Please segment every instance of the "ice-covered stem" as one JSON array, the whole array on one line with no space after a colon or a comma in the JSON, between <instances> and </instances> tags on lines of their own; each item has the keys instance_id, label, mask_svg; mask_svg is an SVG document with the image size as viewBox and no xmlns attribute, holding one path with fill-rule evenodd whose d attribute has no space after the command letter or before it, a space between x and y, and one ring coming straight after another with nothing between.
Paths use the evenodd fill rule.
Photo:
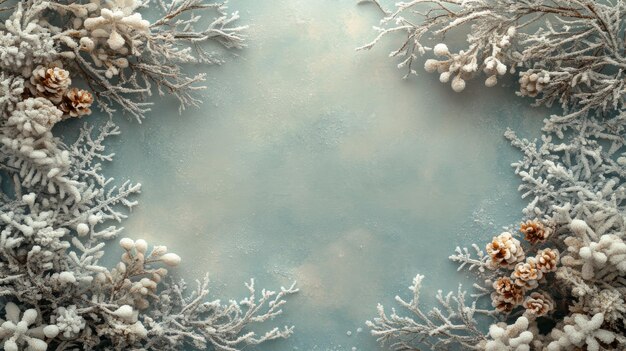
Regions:
<instances>
[{"instance_id":1,"label":"ice-covered stem","mask_svg":"<svg viewBox=\"0 0 626 351\"><path fill-rule=\"evenodd\" d=\"M250 345L256 345L266 341L289 337L293 332L293 327L273 328L261 334L248 329L254 324L267 321L282 313L282 308L285 303L285 297L298 291L294 284L277 292L262 290L259 298L255 289L253 279L247 285L249 296L240 301L231 300L225 304L219 300L207 301L209 280L207 275L198 285L197 289L188 295L185 294L186 284L182 281L176 284L170 283L164 291L159 294L158 306L148 312L144 318L149 329L149 339L146 344L148 349L169 350L177 350L183 345L201 349L212 347L218 350L233 351L241 350Z\"/></svg>"},{"instance_id":2,"label":"ice-covered stem","mask_svg":"<svg viewBox=\"0 0 626 351\"><path fill-rule=\"evenodd\" d=\"M473 243L472 247L476 254L476 257L474 257L468 248L462 248L457 246L455 250L455 254L449 256L449 259L454 262L458 263L459 266L457 270L460 271L466 267L469 271L476 269L480 275L484 275L491 276L493 272L489 263L490 257L483 252L478 245L474 244Z\"/></svg>"},{"instance_id":3,"label":"ice-covered stem","mask_svg":"<svg viewBox=\"0 0 626 351\"><path fill-rule=\"evenodd\" d=\"M389 316L382 305L378 305L378 317L365 323L371 329L371 333L382 344L388 344L393 350L417 350L422 346L426 346L433 350L448 350L459 346L465 349L479 349L479 344L487 338L481 330L475 318L475 314L494 315L491 311L476 308L476 300L467 305L466 297L467 293L460 287L455 295L451 292L445 295L440 290L437 295L437 300L441 308L436 307L425 313L419 305L420 290L424 276L418 274L409 288L413 293L411 300L407 301L396 295L396 300L402 307L411 312L411 316L400 316L394 308Z\"/></svg>"},{"instance_id":4,"label":"ice-covered stem","mask_svg":"<svg viewBox=\"0 0 626 351\"><path fill-rule=\"evenodd\" d=\"M623 109L625 98L625 78L626 60L623 34L626 30L626 4L621 0L596 1L592 0L523 0L414 0L396 3L395 11L385 11L380 27L374 27L378 34L374 40L358 49L370 49L388 34L397 32L406 33L406 38L397 50L391 52L390 56L400 57L400 67L408 67L409 73L416 73L413 62L432 49L428 46L432 40L444 40L448 33L457 29L467 32L466 47L456 53L448 50L444 43L435 44L433 53L441 59L429 59L424 62L425 69L430 72L438 71L442 82L451 82L455 92L465 89L465 81L483 71L487 77L485 85L496 86L498 76L520 70L521 95L536 96L536 104L560 103L566 115L552 117L546 128L560 130L570 127L572 120L597 111L609 113ZM377 0L368 0L378 5L382 9Z\"/></svg>"}]
</instances>

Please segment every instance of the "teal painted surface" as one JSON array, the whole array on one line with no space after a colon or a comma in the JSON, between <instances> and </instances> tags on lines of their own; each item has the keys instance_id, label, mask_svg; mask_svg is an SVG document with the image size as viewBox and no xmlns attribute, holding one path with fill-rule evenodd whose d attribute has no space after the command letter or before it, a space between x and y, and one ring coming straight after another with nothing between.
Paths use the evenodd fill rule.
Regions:
<instances>
[{"instance_id":1,"label":"teal painted surface","mask_svg":"<svg viewBox=\"0 0 626 351\"><path fill-rule=\"evenodd\" d=\"M213 298L242 298L246 292L243 282L254 276L259 287L275 288L297 279L301 293L292 297L275 325L296 324L295 337L256 349L268 350L375 350L377 345L364 326L364 320L374 317L378 301L391 308L395 295L407 296L412 277L418 273L427 275L423 302L430 304L437 289L456 289L458 283L471 281L446 259L457 245L486 242L503 226L517 221L523 204L516 190L518 182L509 166L520 157L502 136L507 126L528 136L537 136L546 111L527 107L530 101L517 98L510 87L484 88L481 81L472 81L465 92L457 95L419 67L420 76L402 80L404 74L386 54L398 43L388 40L370 52L354 52L354 48L372 39L379 15L373 6L357 6L354 1L308 0L232 0L229 7L242 13L241 23L250 24L248 47L235 55L224 53L227 63L218 67L190 67L209 74L203 106L179 114L174 99L161 98L142 126L122 116L116 117L124 134L110 142L111 150L118 155L106 171L120 180L129 179L143 183L140 205L125 224L127 236L165 245L184 258L178 274L192 281L210 271L213 283ZM75 123L65 127L70 135Z\"/></svg>"}]
</instances>

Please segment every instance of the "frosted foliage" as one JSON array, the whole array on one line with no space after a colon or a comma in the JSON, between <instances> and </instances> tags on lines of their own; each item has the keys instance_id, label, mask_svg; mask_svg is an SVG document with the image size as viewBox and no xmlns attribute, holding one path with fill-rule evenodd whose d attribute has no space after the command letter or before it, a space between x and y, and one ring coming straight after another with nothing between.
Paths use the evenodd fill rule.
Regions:
<instances>
[{"instance_id":1,"label":"frosted foliage","mask_svg":"<svg viewBox=\"0 0 626 351\"><path fill-rule=\"evenodd\" d=\"M521 316L513 324L509 325L502 323L495 324L490 326L488 336L490 339L484 345L484 349L488 351L498 351L502 350L521 351L530 350L530 344L533 339L533 333L527 330L529 326L529 320L525 317ZM479 347L483 347L482 343Z\"/></svg>"},{"instance_id":2,"label":"frosted foliage","mask_svg":"<svg viewBox=\"0 0 626 351\"><path fill-rule=\"evenodd\" d=\"M537 97L537 103L561 102L565 114L545 119L541 140L527 140L508 129L504 135L522 154L522 160L512 163L515 174L522 180L518 190L528 202L517 234L509 227L482 248L474 244L472 249L460 248L449 258L459 264L459 269L473 270L479 278L476 294L458 294L473 302L463 302L469 306L483 306L481 300L491 300L492 309L476 310L494 318L491 328L462 335L473 338L471 344L454 334L441 334L454 319L443 319L441 323L415 328L425 316L437 316L438 308L425 315L416 304L402 304L413 314L409 317L380 318L368 323L381 342L391 341L393 348L404 350L426 345L441 349L443 345L454 344L466 349L509 350L620 350L626 347L623 331L626 314L624 299L626 292L626 143L622 60L625 4L621 1L418 1L397 3L395 12L385 12L379 37L365 48L370 48L385 34L398 31L409 34L400 50L391 55L405 57L403 64L411 66L415 59L431 50L421 39L426 36L442 36L452 29L465 25L469 31L467 39L468 48L454 53L443 43L436 44L431 51L443 60L426 60L425 67L427 71L440 73L445 83L453 76L464 80L477 76L481 70L487 74L487 86L495 85L497 76L521 69L519 95ZM460 330L466 330L477 323L471 317L455 325ZM546 324L547 318L555 322Z\"/></svg>"},{"instance_id":3,"label":"frosted foliage","mask_svg":"<svg viewBox=\"0 0 626 351\"><path fill-rule=\"evenodd\" d=\"M32 0L16 2L0 9L12 12L0 30L0 181L0 297L6 314L0 325L0 339L4 350L124 350L128 349L179 350L187 346L232 350L291 335L293 327L271 328L261 333L248 329L249 325L264 322L281 314L285 296L298 291L294 286L275 292L264 290L257 292L252 281L247 285L249 298L225 303L208 298L208 278L194 292L169 278L167 268L181 264L181 257L162 246L151 246L144 240L120 239L123 255L112 269L100 263L109 240L118 236L124 229L118 225L135 205L142 185L128 181L120 184L103 174L104 165L112 160L114 154L105 148L106 140L121 133L111 119L98 122L86 121L73 143L55 136L53 127L64 120L90 115L94 95L102 110L113 112L111 101L139 119L146 110L137 93L148 96L153 88L178 95L183 105L195 104L189 94L202 76L186 77L180 70L179 63L195 61L210 62L208 54L195 46L204 41L214 40L230 48L241 47L240 27L230 27L237 15L227 15L224 4L190 0L154 3L163 10L162 17L151 23L143 19L139 12L148 2L125 1L81 2ZM217 16L207 29L198 31L193 28L203 10L216 10ZM72 87L72 83L83 81L89 90Z\"/></svg>"},{"instance_id":4,"label":"frosted foliage","mask_svg":"<svg viewBox=\"0 0 626 351\"><path fill-rule=\"evenodd\" d=\"M413 283L409 288L413 293L412 300L406 301L397 295L396 299L401 306L413 313L413 317L405 317L396 313L395 309L388 315L385 311L383 306L379 304L377 318L366 322L367 326L371 328L372 335L376 336L383 343L389 342L392 349L397 350L407 350L414 349L420 344L425 345L434 350L447 350L455 345L470 349L474 349L486 339L479 327L478 323L474 318L475 314L490 314L488 310L478 309L474 303L466 304L466 293L460 289L457 294L450 293L446 295L439 292L437 299L441 306L426 313L421 310L419 304L420 290L424 276L419 275L414 278Z\"/></svg>"},{"instance_id":5,"label":"frosted foliage","mask_svg":"<svg viewBox=\"0 0 626 351\"><path fill-rule=\"evenodd\" d=\"M370 49L389 34L397 32L407 34L399 49L391 52L390 56L400 58L399 67L406 67L410 73L417 74L416 60L432 51L437 58L424 61L424 70L439 73L441 82L450 83L453 90L459 92L465 89L467 80L481 76L488 87L497 86L499 76L516 73L519 77L519 95L536 97L536 104L560 104L565 114L561 116L551 116L544 129L561 133L572 126L573 120L593 112L609 112L622 109L624 105L625 66L623 33L626 28L626 2L619 0L596 1L542 0L415 0L396 3L394 10L385 10L377 0L363 0L377 4L384 14L380 26L374 28L379 33L374 40L358 49ZM459 51L451 50L443 43L437 43L456 30L467 32L466 40Z\"/></svg>"},{"instance_id":6,"label":"frosted foliage","mask_svg":"<svg viewBox=\"0 0 626 351\"><path fill-rule=\"evenodd\" d=\"M31 0L18 2L14 11L4 25L0 34L0 69L29 78L36 66L58 59L63 61L66 69L74 73L88 84L99 104L99 108L111 115L117 108L141 121L149 110L150 102L144 101L155 92L160 95L173 93L179 100L182 107L199 104L200 100L195 95L206 75L202 73L189 76L181 70L180 65L186 63L214 64L223 62L218 56L207 50L203 43L212 41L228 49L244 47L243 31L246 27L233 24L240 16L235 12L230 14L223 3L201 0L107 1L78 2L61 0L55 1ZM147 6L161 12L152 22L144 19L139 11ZM132 57L143 57L134 61Z\"/></svg>"},{"instance_id":7,"label":"frosted foliage","mask_svg":"<svg viewBox=\"0 0 626 351\"><path fill-rule=\"evenodd\" d=\"M54 47L56 43L51 36L50 29L38 23L39 18L48 6L48 2L38 1L33 2L18 2L15 10L8 20L5 21L0 34L0 70L28 77L31 73L34 66L55 57L58 54Z\"/></svg>"}]
</instances>

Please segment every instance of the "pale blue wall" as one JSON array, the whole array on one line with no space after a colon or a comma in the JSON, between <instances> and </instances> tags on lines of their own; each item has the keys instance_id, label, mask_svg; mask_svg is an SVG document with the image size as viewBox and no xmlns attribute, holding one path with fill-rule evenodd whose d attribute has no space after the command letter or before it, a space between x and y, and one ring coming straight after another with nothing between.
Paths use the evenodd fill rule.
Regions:
<instances>
[{"instance_id":1,"label":"pale blue wall","mask_svg":"<svg viewBox=\"0 0 626 351\"><path fill-rule=\"evenodd\" d=\"M256 276L259 286L271 288L297 280L302 292L292 298L278 324L296 324L296 335L290 340L268 345L259 350L373 350L377 347L362 323L374 315L377 301L391 307L395 294L408 295L407 288L416 272L428 275L423 296L429 303L437 288L456 289L457 281L468 281L447 258L457 244L483 243L498 232L498 228L517 221L523 204L516 190L518 182L508 165L519 157L502 136L507 126L537 136L545 111L525 107L530 103L514 96L512 88L484 88L481 81L470 82L467 91L458 95L417 66L421 76L402 81L403 72L386 55L395 46L389 41L369 52L354 52L354 48L372 39L379 16L373 6L357 6L355 1L309 0L232 0L229 7L240 10L243 23L250 24L248 48L234 55L226 53L227 63L221 67L195 68L209 74L205 104L179 116L173 99L161 99L142 126L118 116L124 133L110 143L117 159L107 170L121 180L129 178L144 184L140 206L125 224L128 236L163 244L184 258L179 274L194 280L210 270L215 298L243 297L245 280Z\"/></svg>"}]
</instances>

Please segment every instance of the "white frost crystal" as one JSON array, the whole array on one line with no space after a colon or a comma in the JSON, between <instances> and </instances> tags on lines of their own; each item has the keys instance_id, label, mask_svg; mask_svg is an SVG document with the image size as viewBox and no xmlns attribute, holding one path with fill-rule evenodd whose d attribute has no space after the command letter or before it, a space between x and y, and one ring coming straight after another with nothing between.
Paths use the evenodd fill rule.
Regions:
<instances>
[{"instance_id":1,"label":"white frost crystal","mask_svg":"<svg viewBox=\"0 0 626 351\"><path fill-rule=\"evenodd\" d=\"M86 325L86 323L83 317L77 313L77 308L75 305L71 305L67 307L61 307L57 308L56 313L54 317L54 322L58 332L62 333L63 337L70 339L78 335L80 331L84 329Z\"/></svg>"},{"instance_id":2,"label":"white frost crystal","mask_svg":"<svg viewBox=\"0 0 626 351\"><path fill-rule=\"evenodd\" d=\"M149 29L150 23L142 18L141 14L137 13L131 13L125 8L113 8L115 9L101 8L99 17L87 18L84 22L85 28L91 32L91 38L96 40L101 39L105 40L108 45L112 50L117 51L123 48L126 43L124 36L132 37L136 33L147 33Z\"/></svg>"},{"instance_id":3,"label":"white frost crystal","mask_svg":"<svg viewBox=\"0 0 626 351\"><path fill-rule=\"evenodd\" d=\"M17 305L12 302L8 302L5 306L6 316L4 321L0 320L0 340L4 341L4 351L17 351L23 349L27 349L31 351L43 351L47 349L48 345L39 334L39 328L33 325L38 321L38 315L36 309L29 309L25 311L20 318L21 311Z\"/></svg>"}]
</instances>

